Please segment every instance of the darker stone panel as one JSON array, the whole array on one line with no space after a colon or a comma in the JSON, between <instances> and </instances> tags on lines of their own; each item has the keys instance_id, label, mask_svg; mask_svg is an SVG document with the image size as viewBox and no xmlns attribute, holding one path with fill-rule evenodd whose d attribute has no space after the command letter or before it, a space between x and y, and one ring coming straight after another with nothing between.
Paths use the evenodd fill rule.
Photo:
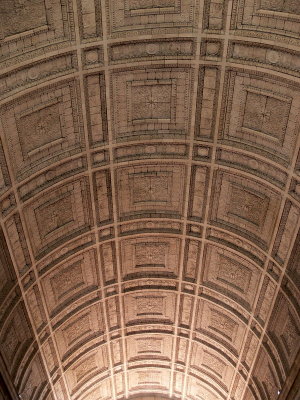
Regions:
<instances>
[{"instance_id":1,"label":"darker stone panel","mask_svg":"<svg viewBox=\"0 0 300 400\"><path fill-rule=\"evenodd\" d=\"M295 283L296 287L300 287L300 231L299 229L292 251L287 268L287 273L293 281Z\"/></svg>"}]
</instances>

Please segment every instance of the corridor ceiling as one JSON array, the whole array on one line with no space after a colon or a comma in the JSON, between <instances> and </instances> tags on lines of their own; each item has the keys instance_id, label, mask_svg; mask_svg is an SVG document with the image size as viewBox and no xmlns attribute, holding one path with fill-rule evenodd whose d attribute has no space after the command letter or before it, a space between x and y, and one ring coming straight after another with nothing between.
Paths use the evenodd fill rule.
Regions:
<instances>
[{"instance_id":1,"label":"corridor ceiling","mask_svg":"<svg viewBox=\"0 0 300 400\"><path fill-rule=\"evenodd\" d=\"M12 400L113 400L145 395L148 400L166 398L189 400L286 400L294 384L300 363L300 154L300 0L0 0L0 7L0 326L0 373ZM0 398L6 399L3 388Z\"/></svg>"}]
</instances>

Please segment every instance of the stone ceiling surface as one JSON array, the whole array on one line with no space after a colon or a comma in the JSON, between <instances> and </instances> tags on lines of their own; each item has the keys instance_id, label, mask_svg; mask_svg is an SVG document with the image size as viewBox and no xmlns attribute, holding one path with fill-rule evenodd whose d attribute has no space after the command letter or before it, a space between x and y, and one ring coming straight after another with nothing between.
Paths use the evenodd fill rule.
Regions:
<instances>
[{"instance_id":1,"label":"stone ceiling surface","mask_svg":"<svg viewBox=\"0 0 300 400\"><path fill-rule=\"evenodd\" d=\"M300 155L300 1L294 0L0 0L0 215L0 373L12 399L33 400L113 400L144 394L189 400L262 400L287 399L299 367L300 327Z\"/></svg>"}]
</instances>

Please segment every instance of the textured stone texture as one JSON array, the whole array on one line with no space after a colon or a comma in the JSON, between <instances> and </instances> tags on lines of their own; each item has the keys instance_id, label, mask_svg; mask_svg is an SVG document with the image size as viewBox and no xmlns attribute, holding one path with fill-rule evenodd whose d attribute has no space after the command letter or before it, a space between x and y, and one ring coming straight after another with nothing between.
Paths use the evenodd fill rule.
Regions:
<instances>
[{"instance_id":1,"label":"textured stone texture","mask_svg":"<svg viewBox=\"0 0 300 400\"><path fill-rule=\"evenodd\" d=\"M299 149L300 103L300 2L295 0L0 0L0 374L13 398L24 400L119 400L136 396L143 400L285 400L299 365L300 313L300 153ZM0 400L6 399L1 387Z\"/></svg>"}]
</instances>

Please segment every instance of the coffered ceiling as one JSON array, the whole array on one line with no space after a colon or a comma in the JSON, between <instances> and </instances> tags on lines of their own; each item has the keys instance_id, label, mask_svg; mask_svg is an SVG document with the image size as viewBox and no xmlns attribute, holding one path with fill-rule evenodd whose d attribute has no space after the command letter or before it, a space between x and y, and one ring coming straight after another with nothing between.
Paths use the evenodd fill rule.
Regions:
<instances>
[{"instance_id":1,"label":"coffered ceiling","mask_svg":"<svg viewBox=\"0 0 300 400\"><path fill-rule=\"evenodd\" d=\"M299 367L300 319L300 154L300 1L294 0L0 0L0 217L0 372L6 387L0 397L25 400L113 400L145 395L146 400L169 398L187 400L296 400L289 393L294 384Z\"/></svg>"}]
</instances>

